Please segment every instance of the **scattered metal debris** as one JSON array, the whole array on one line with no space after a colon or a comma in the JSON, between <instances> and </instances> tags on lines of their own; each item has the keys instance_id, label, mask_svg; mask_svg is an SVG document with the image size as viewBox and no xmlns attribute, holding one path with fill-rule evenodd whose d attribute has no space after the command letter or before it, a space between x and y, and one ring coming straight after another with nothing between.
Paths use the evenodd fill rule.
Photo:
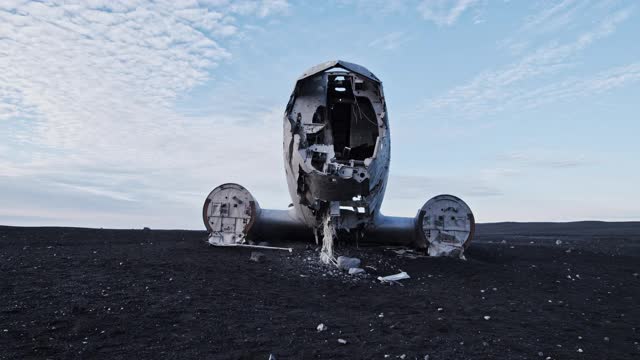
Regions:
<instances>
[{"instance_id":1,"label":"scattered metal debris","mask_svg":"<svg viewBox=\"0 0 640 360\"><path fill-rule=\"evenodd\" d=\"M412 259L424 258L427 257L423 252L420 252L412 249L404 248L387 248L387 250L389 250L401 257Z\"/></svg>"},{"instance_id":2,"label":"scattered metal debris","mask_svg":"<svg viewBox=\"0 0 640 360\"><path fill-rule=\"evenodd\" d=\"M348 273L351 275L355 275L363 273L365 273L365 270L361 268L356 267L348 269Z\"/></svg>"},{"instance_id":3,"label":"scattered metal debris","mask_svg":"<svg viewBox=\"0 0 640 360\"><path fill-rule=\"evenodd\" d=\"M327 326L322 323L320 323L317 327L317 331L320 332L325 331L329 328Z\"/></svg>"},{"instance_id":4,"label":"scattered metal debris","mask_svg":"<svg viewBox=\"0 0 640 360\"><path fill-rule=\"evenodd\" d=\"M252 252L250 257L250 261L256 262L259 263L264 262L266 258L264 254L260 252Z\"/></svg>"},{"instance_id":5,"label":"scattered metal debris","mask_svg":"<svg viewBox=\"0 0 640 360\"><path fill-rule=\"evenodd\" d=\"M215 245L218 246L236 247L251 248L257 249L278 250L282 250L290 252L293 252L293 248L288 247L284 247L264 246L257 245L241 244L230 244L226 245Z\"/></svg>"},{"instance_id":6,"label":"scattered metal debris","mask_svg":"<svg viewBox=\"0 0 640 360\"><path fill-rule=\"evenodd\" d=\"M353 268L357 268L361 265L361 260L357 258L353 258L344 256L339 256L337 259L337 267L342 270L347 271L348 271Z\"/></svg>"},{"instance_id":7,"label":"scattered metal debris","mask_svg":"<svg viewBox=\"0 0 640 360\"><path fill-rule=\"evenodd\" d=\"M378 277L377 279L382 282L396 282L400 280L408 279L411 277L404 271L397 274L385 276L383 277Z\"/></svg>"},{"instance_id":8,"label":"scattered metal debris","mask_svg":"<svg viewBox=\"0 0 640 360\"><path fill-rule=\"evenodd\" d=\"M336 262L333 251L333 247L335 232L334 224L329 213L327 213L324 218L322 226L322 246L320 254L320 259L323 263L327 264L332 263L336 264Z\"/></svg>"}]
</instances>

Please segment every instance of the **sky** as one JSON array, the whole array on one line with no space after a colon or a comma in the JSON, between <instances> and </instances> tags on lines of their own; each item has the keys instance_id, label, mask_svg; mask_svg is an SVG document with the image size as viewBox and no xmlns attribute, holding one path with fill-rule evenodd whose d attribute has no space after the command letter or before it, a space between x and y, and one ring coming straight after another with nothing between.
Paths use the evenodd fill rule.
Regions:
<instances>
[{"instance_id":1,"label":"sky","mask_svg":"<svg viewBox=\"0 0 640 360\"><path fill-rule=\"evenodd\" d=\"M0 224L128 228L203 229L201 210L206 194L221 183L236 182L248 188L263 208L285 209L289 203L282 157L282 115L296 78L312 65L336 58L364 65L383 81L389 115L392 144L390 178L382 210L383 214L414 217L421 205L436 194L456 194L470 205L478 222L517 221L640 220L640 3L635 1L591 0L522 1L488 0L340 0L318 1L287 0L85 1L1 1L0 10Z\"/></svg>"}]
</instances>

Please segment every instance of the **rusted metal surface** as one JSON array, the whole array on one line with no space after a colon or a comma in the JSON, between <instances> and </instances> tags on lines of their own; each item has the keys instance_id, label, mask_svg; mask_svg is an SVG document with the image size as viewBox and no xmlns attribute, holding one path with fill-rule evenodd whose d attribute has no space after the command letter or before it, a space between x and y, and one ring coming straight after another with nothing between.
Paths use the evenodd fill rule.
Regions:
<instances>
[{"instance_id":1,"label":"rusted metal surface","mask_svg":"<svg viewBox=\"0 0 640 360\"><path fill-rule=\"evenodd\" d=\"M339 60L322 63L307 70L297 81L286 108L283 121L283 153L287 183L293 207L288 210L261 210L250 192L236 184L226 184L213 190L207 199L203 211L204 221L215 243L243 243L247 237L275 236L295 233L299 239L315 238L323 232L323 225L329 223L338 236L348 235L366 241L394 244L410 244L427 250L434 255L460 255L473 235L474 219L469 207L461 200L449 195L437 196L426 203L415 218L385 217L380 212L388 177L390 158L389 120L381 81L365 67ZM236 213L234 219L217 211L223 197L234 196L244 202L233 205L243 208L244 214ZM243 222L245 226L231 231L231 221ZM442 224L438 216L444 216ZM256 204L253 210L249 204Z\"/></svg>"}]
</instances>

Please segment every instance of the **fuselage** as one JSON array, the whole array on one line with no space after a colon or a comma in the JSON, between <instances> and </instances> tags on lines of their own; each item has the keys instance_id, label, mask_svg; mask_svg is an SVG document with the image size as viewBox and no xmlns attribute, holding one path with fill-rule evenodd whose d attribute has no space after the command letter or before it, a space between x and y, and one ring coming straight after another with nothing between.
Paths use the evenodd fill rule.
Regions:
<instances>
[{"instance_id":1,"label":"fuselage","mask_svg":"<svg viewBox=\"0 0 640 360\"><path fill-rule=\"evenodd\" d=\"M284 210L261 208L251 193L239 184L225 183L213 189L206 198L203 208L203 219L209 234L209 244L221 246L246 246L257 239L295 239L301 241L317 241L322 236L321 259L331 262L334 238L362 240L368 242L411 246L425 250L432 256L462 256L473 236L475 223L473 214L467 204L455 196L444 194L433 197L418 209L415 217L385 216L380 211L387 183L390 160L390 143L389 120L381 81L365 67L342 61L329 61L310 68L297 80L284 114L283 135L283 152L288 189L292 200L291 208Z\"/></svg>"},{"instance_id":2,"label":"fuselage","mask_svg":"<svg viewBox=\"0 0 640 360\"><path fill-rule=\"evenodd\" d=\"M284 115L283 151L288 188L297 217L310 227L318 227L324 216L330 215L338 229L364 229L378 216L384 195L388 176L390 157L390 143L389 122L381 81L364 67L341 61L332 61L317 65L303 74L297 81Z\"/></svg>"}]
</instances>

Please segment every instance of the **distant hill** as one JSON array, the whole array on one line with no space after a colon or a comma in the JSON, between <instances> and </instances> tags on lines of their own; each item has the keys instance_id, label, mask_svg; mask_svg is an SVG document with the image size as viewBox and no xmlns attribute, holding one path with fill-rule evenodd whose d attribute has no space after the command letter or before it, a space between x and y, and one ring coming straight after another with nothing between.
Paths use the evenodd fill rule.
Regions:
<instances>
[{"instance_id":1,"label":"distant hill","mask_svg":"<svg viewBox=\"0 0 640 360\"><path fill-rule=\"evenodd\" d=\"M615 222L593 221L579 221L577 222L564 222L560 223L552 222L512 222L482 223L476 225L476 234L480 236L503 235L551 236L557 235L574 236L627 236L631 235L640 236L640 222Z\"/></svg>"}]
</instances>

